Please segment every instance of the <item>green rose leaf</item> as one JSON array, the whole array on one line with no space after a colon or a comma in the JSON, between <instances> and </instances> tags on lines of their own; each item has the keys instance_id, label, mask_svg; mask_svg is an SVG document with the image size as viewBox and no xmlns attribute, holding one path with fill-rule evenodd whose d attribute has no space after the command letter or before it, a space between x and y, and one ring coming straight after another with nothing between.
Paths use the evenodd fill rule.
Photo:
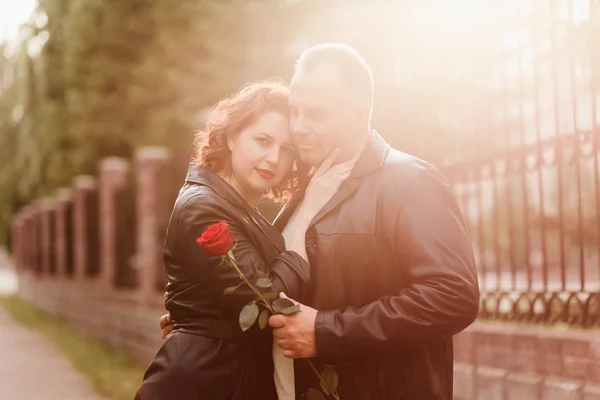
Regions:
<instances>
[{"instance_id":1,"label":"green rose leaf","mask_svg":"<svg viewBox=\"0 0 600 400\"><path fill-rule=\"evenodd\" d=\"M255 270L254 271L252 277L256 279L263 278L269 278L269 275L261 271Z\"/></svg>"},{"instance_id":2,"label":"green rose leaf","mask_svg":"<svg viewBox=\"0 0 600 400\"><path fill-rule=\"evenodd\" d=\"M316 389L312 388L310 388L307 393L307 400L325 400L325 398L323 394L321 392Z\"/></svg>"},{"instance_id":3,"label":"green rose leaf","mask_svg":"<svg viewBox=\"0 0 600 400\"><path fill-rule=\"evenodd\" d=\"M321 387L326 394L329 395L333 394L337 387L339 382L339 378L336 371L329 365L324 365L324 371L322 375Z\"/></svg>"},{"instance_id":4,"label":"green rose leaf","mask_svg":"<svg viewBox=\"0 0 600 400\"><path fill-rule=\"evenodd\" d=\"M300 307L301 306L296 304L290 307L284 309L279 313L286 315L290 315L301 311Z\"/></svg>"},{"instance_id":5,"label":"green rose leaf","mask_svg":"<svg viewBox=\"0 0 600 400\"><path fill-rule=\"evenodd\" d=\"M228 295L230 294L238 288L244 283L242 281L241 283L237 285L234 287L229 287L224 290L223 295Z\"/></svg>"},{"instance_id":6,"label":"green rose leaf","mask_svg":"<svg viewBox=\"0 0 600 400\"><path fill-rule=\"evenodd\" d=\"M259 309L256 304L252 303L253 304L248 304L242 308L239 317L239 323L240 327L244 332L251 328L256 321L259 314Z\"/></svg>"},{"instance_id":7,"label":"green rose leaf","mask_svg":"<svg viewBox=\"0 0 600 400\"><path fill-rule=\"evenodd\" d=\"M268 288L272 287L273 284L271 280L267 278L261 277L256 280L256 286L262 288Z\"/></svg>"},{"instance_id":8,"label":"green rose leaf","mask_svg":"<svg viewBox=\"0 0 600 400\"><path fill-rule=\"evenodd\" d=\"M270 318L270 313L268 309L264 309L260 314L258 322L259 322L259 326L261 330L265 328L268 324L269 316Z\"/></svg>"},{"instance_id":9,"label":"green rose leaf","mask_svg":"<svg viewBox=\"0 0 600 400\"><path fill-rule=\"evenodd\" d=\"M282 311L288 308L295 306L294 302L287 298L279 298L272 303L272 307L275 312L278 313L282 313Z\"/></svg>"}]
</instances>

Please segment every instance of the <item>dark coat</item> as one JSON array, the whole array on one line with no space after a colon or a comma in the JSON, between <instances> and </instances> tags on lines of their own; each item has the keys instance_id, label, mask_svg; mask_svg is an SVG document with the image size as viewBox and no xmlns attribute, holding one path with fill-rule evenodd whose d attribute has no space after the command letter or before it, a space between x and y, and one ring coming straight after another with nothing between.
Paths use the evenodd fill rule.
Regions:
<instances>
[{"instance_id":1,"label":"dark coat","mask_svg":"<svg viewBox=\"0 0 600 400\"><path fill-rule=\"evenodd\" d=\"M432 166L421 160L391 148L376 132L372 137L351 174L334 197L313 220L307 232L307 252L312 270L311 292L307 304L319 310L315 326L318 361L335 365L339 376L339 393L342 400L398 399L409 400L452 400L453 336L471 323L476 318L479 302L479 291L472 246L463 217L446 179ZM304 360L295 360L297 397L301 399L309 387L320 387ZM297 200L283 209L275 224L281 228L289 218Z\"/></svg>"},{"instance_id":2,"label":"dark coat","mask_svg":"<svg viewBox=\"0 0 600 400\"><path fill-rule=\"evenodd\" d=\"M177 400L276 399L271 351L272 331L268 328L261 331L257 325L243 334L237 321L242 307L255 298L255 294L244 285L228 295L223 294L224 289L240 284L239 276L229 265L220 265L220 258L207 255L195 241L210 225L225 219L234 235L236 242L233 253L239 267L246 276L252 276L252 263L258 270L270 275L274 285L272 290L277 293L283 291L293 298L303 299L306 285L310 276L308 264L295 252L287 251L281 234L255 210L248 206L235 190L219 177L201 166L191 163L185 183L177 199L170 219L164 251L164 262L168 278L166 307L175 321L174 331L164 343L145 375L136 400Z\"/></svg>"}]
</instances>

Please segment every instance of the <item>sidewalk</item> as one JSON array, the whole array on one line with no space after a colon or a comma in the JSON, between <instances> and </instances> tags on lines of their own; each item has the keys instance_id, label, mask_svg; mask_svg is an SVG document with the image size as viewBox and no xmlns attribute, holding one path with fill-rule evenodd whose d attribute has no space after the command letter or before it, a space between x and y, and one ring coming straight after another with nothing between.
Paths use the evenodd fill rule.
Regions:
<instances>
[{"instance_id":1,"label":"sidewalk","mask_svg":"<svg viewBox=\"0 0 600 400\"><path fill-rule=\"evenodd\" d=\"M102 400L94 395L89 384L82 375L75 371L69 361L44 337L38 333L30 330L12 319L0 305L0 399L8 400ZM7 258L0 248L0 277L8 276L10 269L6 266Z\"/></svg>"}]
</instances>

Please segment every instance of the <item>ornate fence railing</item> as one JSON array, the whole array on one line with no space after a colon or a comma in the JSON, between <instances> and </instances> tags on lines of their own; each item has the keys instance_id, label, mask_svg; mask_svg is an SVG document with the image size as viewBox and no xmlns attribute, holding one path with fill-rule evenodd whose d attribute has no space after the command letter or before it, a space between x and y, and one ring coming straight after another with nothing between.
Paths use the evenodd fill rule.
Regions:
<instances>
[{"instance_id":1,"label":"ornate fence railing","mask_svg":"<svg viewBox=\"0 0 600 400\"><path fill-rule=\"evenodd\" d=\"M454 126L452 138L458 151L450 151L442 167L454 186L470 228L478 262L482 297L480 317L543 323L565 323L587 326L600 325L600 169L598 159L600 136L600 1L586 0L517 1L493 19L494 23L481 33L481 41L487 41L486 51L477 59L473 85L481 95L472 99L468 114Z\"/></svg>"}]
</instances>

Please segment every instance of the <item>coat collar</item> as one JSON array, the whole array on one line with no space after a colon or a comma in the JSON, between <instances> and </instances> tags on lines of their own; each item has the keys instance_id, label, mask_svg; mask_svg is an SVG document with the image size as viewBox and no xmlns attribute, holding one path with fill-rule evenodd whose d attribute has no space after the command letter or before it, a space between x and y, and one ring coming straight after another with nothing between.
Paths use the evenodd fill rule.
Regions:
<instances>
[{"instance_id":1,"label":"coat collar","mask_svg":"<svg viewBox=\"0 0 600 400\"><path fill-rule=\"evenodd\" d=\"M374 130L372 130L370 139L361 154L349 178L360 178L377 170L382 166L388 154L390 147L388 143Z\"/></svg>"},{"instance_id":2,"label":"coat collar","mask_svg":"<svg viewBox=\"0 0 600 400\"><path fill-rule=\"evenodd\" d=\"M234 206L246 209L252 209L235 189L224 180L220 176L206 168L200 164L195 162L191 162L188 167L188 171L185 181L189 183L195 183L200 185L209 187L219 195L225 199Z\"/></svg>"},{"instance_id":3,"label":"coat collar","mask_svg":"<svg viewBox=\"0 0 600 400\"><path fill-rule=\"evenodd\" d=\"M360 186L362 179L381 168L389 152L390 148L389 144L374 130L373 130L369 141L360 156L348 179L342 184L337 192L312 220L309 227L311 227L353 194L356 189ZM304 194L303 192L290 200L282 209L276 218L274 222L277 228L281 230L288 221L295 209L303 198Z\"/></svg>"},{"instance_id":4,"label":"coat collar","mask_svg":"<svg viewBox=\"0 0 600 400\"><path fill-rule=\"evenodd\" d=\"M247 204L246 202L236 190L218 175L198 163L193 162L188 165L188 172L185 181L189 183L193 183L208 187L233 206L240 209L253 220L254 223L279 251L282 252L285 250L281 242L279 234L265 218L258 211Z\"/></svg>"}]
</instances>

